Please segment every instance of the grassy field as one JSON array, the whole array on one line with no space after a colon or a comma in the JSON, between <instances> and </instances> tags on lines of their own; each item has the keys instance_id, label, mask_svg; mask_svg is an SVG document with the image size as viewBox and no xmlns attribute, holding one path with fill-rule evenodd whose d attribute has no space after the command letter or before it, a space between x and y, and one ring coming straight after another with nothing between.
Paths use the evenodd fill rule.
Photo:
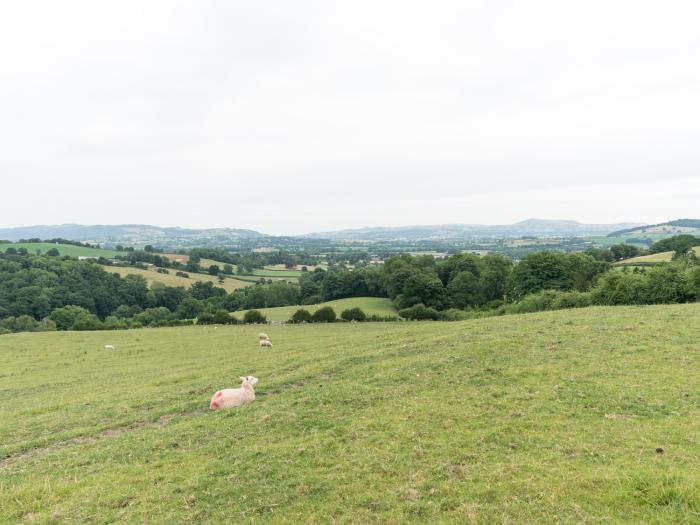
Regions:
<instances>
[{"instance_id":1,"label":"grassy field","mask_svg":"<svg viewBox=\"0 0 700 525\"><path fill-rule=\"evenodd\" d=\"M298 278L301 274L301 270L297 270L293 269L289 270L283 268L279 269L271 267L267 267L263 269L254 269L251 274L239 276L243 281L255 282L262 277L273 280L282 280L290 282L297 282ZM206 270L212 265L217 265L223 272L224 263L210 259L203 259L200 260L200 267Z\"/></svg>"},{"instance_id":2,"label":"grassy field","mask_svg":"<svg viewBox=\"0 0 700 525\"><path fill-rule=\"evenodd\" d=\"M217 277L206 274L199 274L187 272L190 278L180 277L175 275L177 270L171 268L169 274L162 274L152 270L146 270L130 267L104 266L105 271L112 273L117 273L122 276L131 274L143 276L147 279L149 285L154 282L159 282L169 286L181 286L187 288L191 287L196 281L213 282L215 286L223 288L230 293L239 288L244 288L250 284L237 279L227 278L224 280L223 284L219 284Z\"/></svg>"},{"instance_id":3,"label":"grassy field","mask_svg":"<svg viewBox=\"0 0 700 525\"><path fill-rule=\"evenodd\" d=\"M266 316L268 321L288 321L297 310L302 308L307 310L312 313L324 306L331 306L339 317L343 310L355 307L359 307L368 315L376 315L385 317L390 316L398 317L398 313L389 299L385 298L369 297L358 297L335 300L313 305L300 305L257 309ZM232 312L237 318L242 319L245 310Z\"/></svg>"},{"instance_id":4,"label":"grassy field","mask_svg":"<svg viewBox=\"0 0 700 525\"><path fill-rule=\"evenodd\" d=\"M0 520L4 523L528 523L698 523L700 519L700 351L700 304L644 307L593 308L448 323L410 322L265 327L276 346L261 351L257 344L258 326L162 328L115 332L24 333L0 336ZM238 375L259 376L255 403L222 413L207 410L210 397L218 388L236 386ZM104 351L104 343L114 344L115 351Z\"/></svg>"},{"instance_id":5,"label":"grassy field","mask_svg":"<svg viewBox=\"0 0 700 525\"><path fill-rule=\"evenodd\" d=\"M66 256L77 257L81 256L92 257L97 257L101 256L107 258L111 258L126 253L114 250L90 248L83 247L64 244L44 243L0 243L0 251L4 251L9 247L14 247L15 249L26 248L29 253L36 254L38 249L42 255L51 249L56 248L61 256Z\"/></svg>"},{"instance_id":6,"label":"grassy field","mask_svg":"<svg viewBox=\"0 0 700 525\"><path fill-rule=\"evenodd\" d=\"M636 257L624 260L617 263L619 265L629 266L633 266L639 263L652 263L671 262L674 252L672 251L667 252L662 252L654 254ZM696 255L700 256L700 247L693 248Z\"/></svg>"}]
</instances>

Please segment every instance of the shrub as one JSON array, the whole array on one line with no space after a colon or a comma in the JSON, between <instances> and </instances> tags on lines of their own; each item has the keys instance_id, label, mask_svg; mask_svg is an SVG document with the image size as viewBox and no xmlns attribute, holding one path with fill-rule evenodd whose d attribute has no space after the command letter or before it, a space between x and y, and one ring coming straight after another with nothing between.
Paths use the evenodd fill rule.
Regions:
<instances>
[{"instance_id":1,"label":"shrub","mask_svg":"<svg viewBox=\"0 0 700 525\"><path fill-rule=\"evenodd\" d=\"M337 320L337 316L333 308L329 306L321 308L315 312L312 316L313 322L334 322Z\"/></svg>"},{"instance_id":2,"label":"shrub","mask_svg":"<svg viewBox=\"0 0 700 525\"><path fill-rule=\"evenodd\" d=\"M341 318L346 321L357 321L359 322L366 321L367 317L363 310L358 307L354 307L349 309L344 310L341 314Z\"/></svg>"},{"instance_id":3,"label":"shrub","mask_svg":"<svg viewBox=\"0 0 700 525\"><path fill-rule=\"evenodd\" d=\"M244 315L243 319L243 323L250 324L259 324L266 323L266 318L260 311L256 310L248 310Z\"/></svg>"},{"instance_id":4,"label":"shrub","mask_svg":"<svg viewBox=\"0 0 700 525\"><path fill-rule=\"evenodd\" d=\"M433 308L427 307L424 304L420 303L411 307L400 310L398 315L403 318L413 320L438 320L440 316L439 312Z\"/></svg>"},{"instance_id":5,"label":"shrub","mask_svg":"<svg viewBox=\"0 0 700 525\"><path fill-rule=\"evenodd\" d=\"M459 321L471 318L472 316L467 312L463 310L453 308L439 312L439 319L443 321Z\"/></svg>"},{"instance_id":6,"label":"shrub","mask_svg":"<svg viewBox=\"0 0 700 525\"><path fill-rule=\"evenodd\" d=\"M555 300L559 294L559 292L555 290L543 290L536 293L529 294L525 296L518 302L512 305L508 310L512 313L527 313L544 311L553 309L553 305Z\"/></svg>"},{"instance_id":7,"label":"shrub","mask_svg":"<svg viewBox=\"0 0 700 525\"><path fill-rule=\"evenodd\" d=\"M311 313L305 309L298 309L292 316L289 322L294 323L311 323L313 320Z\"/></svg>"},{"instance_id":8,"label":"shrub","mask_svg":"<svg viewBox=\"0 0 700 525\"><path fill-rule=\"evenodd\" d=\"M197 318L197 324L207 325L210 324L214 324L214 316L210 313L205 312L200 314Z\"/></svg>"},{"instance_id":9,"label":"shrub","mask_svg":"<svg viewBox=\"0 0 700 525\"><path fill-rule=\"evenodd\" d=\"M233 317L225 310L216 310L213 315L213 324L236 324L237 320Z\"/></svg>"}]
</instances>

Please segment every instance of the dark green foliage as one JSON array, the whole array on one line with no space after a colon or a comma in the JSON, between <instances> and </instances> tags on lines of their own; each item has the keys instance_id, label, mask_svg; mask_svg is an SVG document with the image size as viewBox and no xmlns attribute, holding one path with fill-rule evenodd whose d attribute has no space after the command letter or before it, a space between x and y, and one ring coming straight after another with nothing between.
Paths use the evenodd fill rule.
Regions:
<instances>
[{"instance_id":1,"label":"dark green foliage","mask_svg":"<svg viewBox=\"0 0 700 525\"><path fill-rule=\"evenodd\" d=\"M312 322L312 315L308 310L304 309L297 309L292 316L289 322L294 323L308 323Z\"/></svg>"},{"instance_id":2,"label":"dark green foliage","mask_svg":"<svg viewBox=\"0 0 700 525\"><path fill-rule=\"evenodd\" d=\"M336 313L332 307L328 306L319 309L313 313L312 318L312 322L334 322L338 319Z\"/></svg>"},{"instance_id":3,"label":"dark green foliage","mask_svg":"<svg viewBox=\"0 0 700 525\"><path fill-rule=\"evenodd\" d=\"M261 324L266 323L266 318L260 311L256 310L249 310L245 312L243 319L243 323L250 324Z\"/></svg>"},{"instance_id":4,"label":"dark green foliage","mask_svg":"<svg viewBox=\"0 0 700 525\"><path fill-rule=\"evenodd\" d=\"M216 324L236 324L238 320L233 317L225 310L216 310L213 314L213 322Z\"/></svg>"},{"instance_id":5,"label":"dark green foliage","mask_svg":"<svg viewBox=\"0 0 700 525\"><path fill-rule=\"evenodd\" d=\"M652 245L649 250L650 253L658 253L670 251L682 254L687 253L691 247L700 246L700 237L687 234L683 234L660 240Z\"/></svg>"},{"instance_id":6,"label":"dark green foliage","mask_svg":"<svg viewBox=\"0 0 700 525\"><path fill-rule=\"evenodd\" d=\"M440 313L433 308L427 307L422 304L416 304L414 306L400 310L399 314L402 318L412 320L438 320L440 317Z\"/></svg>"},{"instance_id":7,"label":"dark green foliage","mask_svg":"<svg viewBox=\"0 0 700 525\"><path fill-rule=\"evenodd\" d=\"M362 309L358 307L347 309L341 312L341 318L346 321L356 321L360 322L364 321L368 318L365 313Z\"/></svg>"}]
</instances>

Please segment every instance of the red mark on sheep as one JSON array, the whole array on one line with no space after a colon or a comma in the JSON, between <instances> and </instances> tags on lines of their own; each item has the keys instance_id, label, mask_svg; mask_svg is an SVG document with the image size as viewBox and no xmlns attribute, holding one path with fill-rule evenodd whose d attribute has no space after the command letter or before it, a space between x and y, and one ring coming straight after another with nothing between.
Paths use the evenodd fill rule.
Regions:
<instances>
[{"instance_id":1,"label":"red mark on sheep","mask_svg":"<svg viewBox=\"0 0 700 525\"><path fill-rule=\"evenodd\" d=\"M218 402L212 401L211 406L211 408L215 410L219 408Z\"/></svg>"},{"instance_id":2,"label":"red mark on sheep","mask_svg":"<svg viewBox=\"0 0 700 525\"><path fill-rule=\"evenodd\" d=\"M218 392L217 393L215 397L217 397L217 398L222 396L224 394L220 391Z\"/></svg>"}]
</instances>

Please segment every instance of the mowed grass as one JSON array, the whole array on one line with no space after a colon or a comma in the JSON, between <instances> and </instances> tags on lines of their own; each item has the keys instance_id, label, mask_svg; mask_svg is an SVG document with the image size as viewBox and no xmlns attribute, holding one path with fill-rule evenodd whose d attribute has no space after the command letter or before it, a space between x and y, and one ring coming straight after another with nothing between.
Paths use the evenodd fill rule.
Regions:
<instances>
[{"instance_id":1,"label":"mowed grass","mask_svg":"<svg viewBox=\"0 0 700 525\"><path fill-rule=\"evenodd\" d=\"M398 312L392 303L390 299L373 297L356 297L352 298L340 299L312 305L298 305L256 309L265 315L268 321L288 321L295 312L300 309L305 309L313 313L322 307L329 306L333 308L339 317L343 310L358 307L362 309L367 315L375 315L385 317L389 316L398 317ZM246 310L232 312L237 318L242 319Z\"/></svg>"},{"instance_id":2,"label":"mowed grass","mask_svg":"<svg viewBox=\"0 0 700 525\"><path fill-rule=\"evenodd\" d=\"M185 272L190 276L187 278L174 275L178 270L172 269L168 269L170 273L165 275L154 270L146 270L130 267L104 266L105 271L112 273L117 273L123 277L130 274L143 276L148 281L149 285L155 282L159 282L168 286L181 286L187 288L191 287L194 283L199 281L206 282L213 282L215 286L223 288L230 293L239 288L244 288L250 284L236 279L228 278L224 279L223 284L220 284L217 277L211 275Z\"/></svg>"},{"instance_id":3,"label":"mowed grass","mask_svg":"<svg viewBox=\"0 0 700 525\"><path fill-rule=\"evenodd\" d=\"M667 252L663 252L642 256L626 259L616 264L626 266L630 265L633 266L639 263L656 263L669 262L672 260L674 253L672 250ZM700 256L700 247L694 247L693 249L696 255Z\"/></svg>"},{"instance_id":4,"label":"mowed grass","mask_svg":"<svg viewBox=\"0 0 700 525\"><path fill-rule=\"evenodd\" d=\"M697 523L700 519L700 349L700 304L644 307L592 308L448 323L410 322L265 327L276 346L261 351L256 343L260 326L183 327L112 332L26 333L0 336L0 459L0 523L618 523ZM207 410L210 396L221 387L237 386L238 375L259 376L255 403L220 413ZM115 351L103 350L104 343L114 344Z\"/></svg>"},{"instance_id":5,"label":"mowed grass","mask_svg":"<svg viewBox=\"0 0 700 525\"><path fill-rule=\"evenodd\" d=\"M44 243L0 243L0 251L5 252L10 246L16 249L25 248L31 254L36 254L38 249L42 255L54 248L58 250L60 256L80 257L78 256L111 258L127 253L114 250L82 247L64 244Z\"/></svg>"}]
</instances>

